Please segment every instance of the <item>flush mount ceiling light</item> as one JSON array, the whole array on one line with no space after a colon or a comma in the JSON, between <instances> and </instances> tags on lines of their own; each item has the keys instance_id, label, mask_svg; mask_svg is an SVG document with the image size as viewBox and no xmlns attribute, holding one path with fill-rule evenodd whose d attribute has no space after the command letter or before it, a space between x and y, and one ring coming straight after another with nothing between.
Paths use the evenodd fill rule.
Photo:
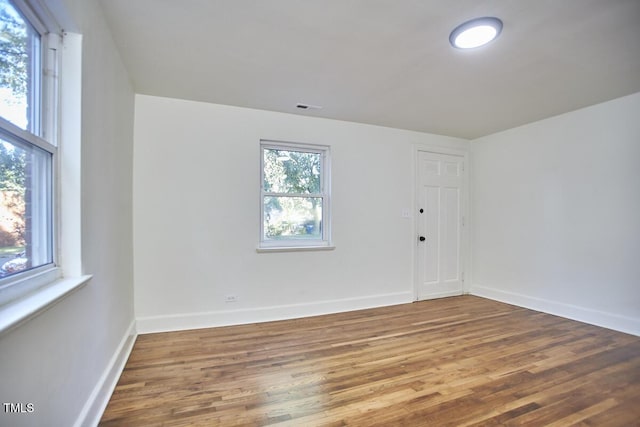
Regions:
<instances>
[{"instance_id":1,"label":"flush mount ceiling light","mask_svg":"<svg viewBox=\"0 0 640 427\"><path fill-rule=\"evenodd\" d=\"M449 40L452 46L462 49L468 49L480 47L492 41L500 34L503 25L500 19L493 17L482 17L465 22L454 29L449 36Z\"/></svg>"}]
</instances>

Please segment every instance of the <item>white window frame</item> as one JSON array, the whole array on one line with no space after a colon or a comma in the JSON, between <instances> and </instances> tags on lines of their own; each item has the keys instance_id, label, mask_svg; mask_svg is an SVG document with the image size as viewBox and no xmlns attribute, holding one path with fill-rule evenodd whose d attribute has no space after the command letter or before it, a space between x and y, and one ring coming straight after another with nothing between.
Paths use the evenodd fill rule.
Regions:
<instances>
[{"instance_id":1,"label":"white window frame","mask_svg":"<svg viewBox=\"0 0 640 427\"><path fill-rule=\"evenodd\" d=\"M38 0L12 0L13 4L41 35L41 45L40 132L40 136L32 135L0 117L0 124L7 133L16 133L22 138L52 154L51 169L51 216L50 221L53 262L0 280L0 334L5 333L39 314L59 300L87 283L92 276L83 274L81 264L81 194L80 183L81 65L82 35L64 33L49 10ZM65 231L64 235L58 233L63 226ZM58 141L63 141L62 147L58 148ZM65 265L63 269L60 265L61 259Z\"/></svg>"},{"instance_id":2,"label":"white window frame","mask_svg":"<svg viewBox=\"0 0 640 427\"><path fill-rule=\"evenodd\" d=\"M331 239L331 163L330 146L292 142L287 142L271 140L260 140L260 231L258 252L310 250L329 250L334 249ZM265 232L264 228L265 218L264 199L269 196L278 197L316 197L322 199L322 235L320 239L311 239L273 240L265 239ZM299 194L295 193L287 193L267 192L264 187L264 149L284 150L320 154L320 192Z\"/></svg>"},{"instance_id":3,"label":"white window frame","mask_svg":"<svg viewBox=\"0 0 640 427\"><path fill-rule=\"evenodd\" d=\"M51 262L43 264L24 272L0 279L0 304L6 302L32 290L37 286L31 281L25 284L25 279L41 275L56 268L57 255L55 250L57 238L55 211L56 189L55 180L57 169L56 165L58 156L57 144L58 76L59 62L58 47L59 35L52 33L25 2L20 0L12 0L13 5L37 32L40 38L40 51L38 56L34 58L35 65L38 69L38 78L36 84L35 93L30 93L29 104L36 107L31 113L31 117L34 127L33 131L24 130L10 122L0 117L0 132L4 134L10 139L16 139L35 147L39 148L51 155L51 162L48 166L50 176L48 180L50 187L47 192L47 202L50 207L50 217L41 219L32 226L48 228L46 240L51 252Z\"/></svg>"}]
</instances>

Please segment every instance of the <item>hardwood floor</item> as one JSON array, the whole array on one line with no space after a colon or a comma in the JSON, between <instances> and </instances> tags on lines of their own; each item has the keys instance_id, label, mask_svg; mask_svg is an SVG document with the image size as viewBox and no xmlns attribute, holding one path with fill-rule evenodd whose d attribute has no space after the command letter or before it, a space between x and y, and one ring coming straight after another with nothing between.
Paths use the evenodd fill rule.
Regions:
<instances>
[{"instance_id":1,"label":"hardwood floor","mask_svg":"<svg viewBox=\"0 0 640 427\"><path fill-rule=\"evenodd\" d=\"M573 321L472 296L464 296L403 305L278 322L145 335L139 337L101 421L100 426L240 426L484 426L507 425L560 426L640 426L640 338Z\"/></svg>"}]
</instances>

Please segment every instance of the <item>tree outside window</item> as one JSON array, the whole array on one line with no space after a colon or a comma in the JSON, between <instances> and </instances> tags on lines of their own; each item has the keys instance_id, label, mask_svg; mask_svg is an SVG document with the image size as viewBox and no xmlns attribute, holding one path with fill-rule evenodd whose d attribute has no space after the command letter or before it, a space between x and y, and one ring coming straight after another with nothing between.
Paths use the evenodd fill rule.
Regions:
<instances>
[{"instance_id":1,"label":"tree outside window","mask_svg":"<svg viewBox=\"0 0 640 427\"><path fill-rule=\"evenodd\" d=\"M325 243L328 239L326 224L328 204L327 166L328 148L290 144L280 145L272 143L262 143L262 214L263 220L261 241L279 245L296 246L312 241Z\"/></svg>"}]
</instances>

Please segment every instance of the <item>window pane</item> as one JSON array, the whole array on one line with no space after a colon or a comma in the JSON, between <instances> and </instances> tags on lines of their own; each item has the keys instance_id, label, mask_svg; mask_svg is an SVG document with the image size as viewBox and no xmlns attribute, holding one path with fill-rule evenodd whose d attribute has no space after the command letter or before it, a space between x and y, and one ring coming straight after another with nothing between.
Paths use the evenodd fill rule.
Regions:
<instances>
[{"instance_id":1,"label":"window pane","mask_svg":"<svg viewBox=\"0 0 640 427\"><path fill-rule=\"evenodd\" d=\"M0 116L18 126L35 134L39 134L40 62L40 36L12 5L8 0L0 0Z\"/></svg>"},{"instance_id":2,"label":"window pane","mask_svg":"<svg viewBox=\"0 0 640 427\"><path fill-rule=\"evenodd\" d=\"M0 278L52 262L51 179L51 154L38 148L0 136Z\"/></svg>"},{"instance_id":3,"label":"window pane","mask_svg":"<svg viewBox=\"0 0 640 427\"><path fill-rule=\"evenodd\" d=\"M322 198L318 197L272 197L268 196L264 198L264 240L309 239L322 239Z\"/></svg>"},{"instance_id":4,"label":"window pane","mask_svg":"<svg viewBox=\"0 0 640 427\"><path fill-rule=\"evenodd\" d=\"M319 194L321 191L320 179L321 157L320 153L312 153L286 150L270 149L264 148L264 190L268 192L279 193Z\"/></svg>"}]
</instances>

